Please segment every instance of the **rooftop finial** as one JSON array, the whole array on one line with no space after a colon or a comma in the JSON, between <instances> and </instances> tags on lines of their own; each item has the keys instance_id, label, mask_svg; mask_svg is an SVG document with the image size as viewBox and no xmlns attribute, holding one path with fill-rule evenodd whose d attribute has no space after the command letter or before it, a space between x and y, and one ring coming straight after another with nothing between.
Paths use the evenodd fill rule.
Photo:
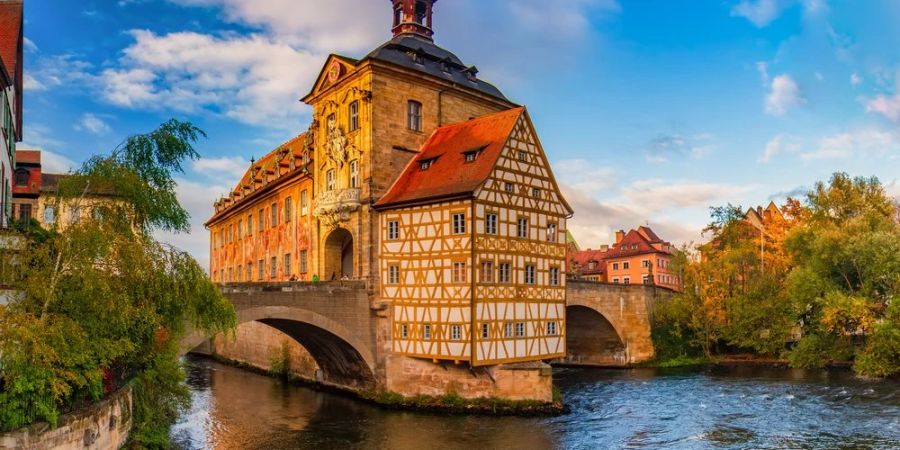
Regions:
<instances>
[{"instance_id":1,"label":"rooftop finial","mask_svg":"<svg viewBox=\"0 0 900 450\"><path fill-rule=\"evenodd\" d=\"M434 34L432 26L433 6L438 0L391 0L393 7L393 26L392 30L395 37L404 34L413 34L431 40Z\"/></svg>"}]
</instances>

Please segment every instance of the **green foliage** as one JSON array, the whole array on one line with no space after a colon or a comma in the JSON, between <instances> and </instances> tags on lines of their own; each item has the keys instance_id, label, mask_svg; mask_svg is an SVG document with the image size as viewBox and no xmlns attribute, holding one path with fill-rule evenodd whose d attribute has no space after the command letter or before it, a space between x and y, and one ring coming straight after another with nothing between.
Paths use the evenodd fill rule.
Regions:
<instances>
[{"instance_id":1,"label":"green foliage","mask_svg":"<svg viewBox=\"0 0 900 450\"><path fill-rule=\"evenodd\" d=\"M285 379L289 378L291 374L291 355L289 342L285 340L281 344L279 348L273 349L271 354L269 356L269 361L270 365L269 372L271 375Z\"/></svg>"},{"instance_id":2,"label":"green foliage","mask_svg":"<svg viewBox=\"0 0 900 450\"><path fill-rule=\"evenodd\" d=\"M869 339L865 348L858 356L855 362L854 369L861 374L873 377L884 377L900 375L900 306L895 299L891 304L882 323L878 324Z\"/></svg>"},{"instance_id":3,"label":"green foliage","mask_svg":"<svg viewBox=\"0 0 900 450\"><path fill-rule=\"evenodd\" d=\"M132 379L135 394L134 441L142 447L166 447L169 426L189 397L182 381L184 376L177 359L177 345L188 327L213 334L234 328L235 312L191 256L154 240L153 232L160 230L187 231L189 214L176 202L174 174L180 172L184 159L198 157L191 144L202 132L189 124L171 120L150 134L132 137L108 156L94 156L70 178L60 183L59 195L49 200L58 210L83 210L79 220L63 225L63 216L49 232L29 230L27 246L14 256L20 270L0 282L11 286L18 294L0 314L0 428L9 429L38 420L54 422L60 413L97 399ZM89 193L112 193L115 200L101 203L89 200Z\"/></svg>"}]
</instances>

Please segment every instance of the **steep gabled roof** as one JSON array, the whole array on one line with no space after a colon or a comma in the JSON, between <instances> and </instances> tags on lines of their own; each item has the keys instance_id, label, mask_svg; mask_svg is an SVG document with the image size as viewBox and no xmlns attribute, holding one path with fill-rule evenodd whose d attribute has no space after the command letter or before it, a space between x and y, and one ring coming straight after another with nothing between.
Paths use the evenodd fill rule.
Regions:
<instances>
[{"instance_id":1,"label":"steep gabled roof","mask_svg":"<svg viewBox=\"0 0 900 450\"><path fill-rule=\"evenodd\" d=\"M465 197L471 195L485 182L492 172L513 129L525 110L522 106L504 111L483 116L463 122L444 126L437 129L424 144L417 156L413 158L387 192L376 204L375 208L383 208L433 200ZM474 161L465 162L464 154L473 151L479 152ZM424 171L421 167L422 163L431 161L431 165Z\"/></svg>"},{"instance_id":2,"label":"steep gabled roof","mask_svg":"<svg viewBox=\"0 0 900 450\"><path fill-rule=\"evenodd\" d=\"M659 243L665 242L657 235L653 231L653 230L646 226L640 226L637 231L644 237L652 244Z\"/></svg>"},{"instance_id":3,"label":"steep gabled roof","mask_svg":"<svg viewBox=\"0 0 900 450\"><path fill-rule=\"evenodd\" d=\"M607 263L605 259L609 252L609 251L588 249L589 250L578 251L574 253L571 259L571 262L578 265L582 275L591 275L602 274L606 272ZM590 269L590 263L595 261L596 265L594 269Z\"/></svg>"},{"instance_id":4,"label":"steep gabled roof","mask_svg":"<svg viewBox=\"0 0 900 450\"><path fill-rule=\"evenodd\" d=\"M658 253L668 254L670 253L658 249L653 246L654 243L668 244L657 237L658 242L652 242L639 231L632 229L625 236L621 241L612 246L607 254L606 259L612 259L645 254ZM654 236L656 235L650 229L650 233Z\"/></svg>"}]
</instances>

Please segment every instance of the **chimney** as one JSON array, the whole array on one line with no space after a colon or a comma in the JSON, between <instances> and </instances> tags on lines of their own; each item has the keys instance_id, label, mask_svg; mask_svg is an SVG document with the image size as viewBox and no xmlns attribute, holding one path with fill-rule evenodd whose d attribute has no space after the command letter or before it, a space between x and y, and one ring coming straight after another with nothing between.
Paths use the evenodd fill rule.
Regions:
<instances>
[{"instance_id":1,"label":"chimney","mask_svg":"<svg viewBox=\"0 0 900 450\"><path fill-rule=\"evenodd\" d=\"M609 251L609 245L605 244L601 246L601 252L605 252L604 253Z\"/></svg>"},{"instance_id":2,"label":"chimney","mask_svg":"<svg viewBox=\"0 0 900 450\"><path fill-rule=\"evenodd\" d=\"M624 230L619 230L615 232L615 244L619 243L624 239L625 235L625 234Z\"/></svg>"}]
</instances>

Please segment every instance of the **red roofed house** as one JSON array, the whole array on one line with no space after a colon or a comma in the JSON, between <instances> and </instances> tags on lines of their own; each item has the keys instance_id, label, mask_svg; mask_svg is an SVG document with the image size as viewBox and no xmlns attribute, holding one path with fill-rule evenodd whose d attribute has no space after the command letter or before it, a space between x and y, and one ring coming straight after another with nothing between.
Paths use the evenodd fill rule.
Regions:
<instances>
[{"instance_id":1,"label":"red roofed house","mask_svg":"<svg viewBox=\"0 0 900 450\"><path fill-rule=\"evenodd\" d=\"M670 269L672 257L675 250L671 243L664 241L648 227L642 226L626 233L622 230L616 232L616 242L611 246L605 246L600 250L588 250L575 252L569 255L570 266L570 274L573 278L617 284L652 284L681 292L682 286L679 276Z\"/></svg>"},{"instance_id":2,"label":"red roofed house","mask_svg":"<svg viewBox=\"0 0 900 450\"><path fill-rule=\"evenodd\" d=\"M0 147L0 229L8 226L12 217L12 182L15 159L16 143L22 140L23 57L24 40L23 29L23 6L21 0L0 0L0 129L2 129L2 137Z\"/></svg>"},{"instance_id":3,"label":"red roofed house","mask_svg":"<svg viewBox=\"0 0 900 450\"><path fill-rule=\"evenodd\" d=\"M393 353L439 360L465 361L474 366L547 359L565 356L565 288L566 220L573 212L561 194L525 107L518 107L436 129L375 207L380 213L382 297L393 304Z\"/></svg>"}]
</instances>

